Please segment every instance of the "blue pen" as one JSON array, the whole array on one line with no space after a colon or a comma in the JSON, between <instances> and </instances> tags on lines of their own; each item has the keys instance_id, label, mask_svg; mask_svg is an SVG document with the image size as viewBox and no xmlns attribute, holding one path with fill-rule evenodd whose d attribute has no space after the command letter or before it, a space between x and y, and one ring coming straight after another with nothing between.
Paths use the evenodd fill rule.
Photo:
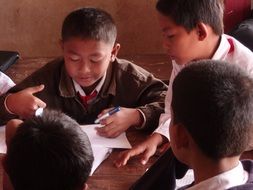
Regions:
<instances>
[{"instance_id":1,"label":"blue pen","mask_svg":"<svg viewBox=\"0 0 253 190\"><path fill-rule=\"evenodd\" d=\"M96 125L97 124L101 122L100 121L104 119L117 112L120 111L120 106L118 106L114 108L105 114L103 115L99 118L95 120Z\"/></svg>"}]
</instances>

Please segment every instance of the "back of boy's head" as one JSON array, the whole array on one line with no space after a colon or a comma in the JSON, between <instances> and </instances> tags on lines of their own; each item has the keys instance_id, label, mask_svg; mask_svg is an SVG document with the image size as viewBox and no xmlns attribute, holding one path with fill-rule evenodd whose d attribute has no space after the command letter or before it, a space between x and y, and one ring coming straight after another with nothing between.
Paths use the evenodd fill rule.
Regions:
<instances>
[{"instance_id":1,"label":"back of boy's head","mask_svg":"<svg viewBox=\"0 0 253 190\"><path fill-rule=\"evenodd\" d=\"M116 25L115 24L113 19L110 14L106 12L103 10L95 8L81 8L70 13L65 19L62 26L62 40L65 41L71 38L75 37L83 39L89 39L99 41L104 41L105 43L109 43L114 44L116 39L117 33Z\"/></svg>"},{"instance_id":2,"label":"back of boy's head","mask_svg":"<svg viewBox=\"0 0 253 190\"><path fill-rule=\"evenodd\" d=\"M192 137L197 145L203 153L211 159L216 160L227 157L238 156L244 151L248 144L250 131L252 130L253 118L253 80L241 69L229 63L211 60L204 60L192 64L185 68L178 74L173 83L173 90L172 107L174 118L174 124L178 124L180 123L185 127Z\"/></svg>"},{"instance_id":3,"label":"back of boy's head","mask_svg":"<svg viewBox=\"0 0 253 190\"><path fill-rule=\"evenodd\" d=\"M223 13L224 5L223 0L158 0L157 4L156 5L157 10L162 14L166 16L169 16L176 24L184 27L188 32L195 28L196 27L198 23L202 22L210 26L213 30L215 34L220 35L223 33Z\"/></svg>"},{"instance_id":4,"label":"back of boy's head","mask_svg":"<svg viewBox=\"0 0 253 190\"><path fill-rule=\"evenodd\" d=\"M82 131L77 123L69 117L61 113L52 111L48 112L44 111L43 116L27 120L19 126L16 132L8 147L5 163L6 170L14 187L15 190L47 190L51 189L58 190L80 190L84 188L84 185L90 173L93 161L93 156L90 143L86 134Z\"/></svg>"}]
</instances>

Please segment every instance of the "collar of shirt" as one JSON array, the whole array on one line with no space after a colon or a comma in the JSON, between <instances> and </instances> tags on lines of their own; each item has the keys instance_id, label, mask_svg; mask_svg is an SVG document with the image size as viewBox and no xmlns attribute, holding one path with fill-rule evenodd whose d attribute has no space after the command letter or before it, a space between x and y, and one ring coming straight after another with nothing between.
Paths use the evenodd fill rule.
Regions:
<instances>
[{"instance_id":1,"label":"collar of shirt","mask_svg":"<svg viewBox=\"0 0 253 190\"><path fill-rule=\"evenodd\" d=\"M74 87L76 92L80 92L78 93L82 96L86 96L86 95L82 88L77 82L72 79L73 81ZM101 89L105 81L106 76L106 72L96 87L91 93L92 94L95 90L98 94Z\"/></svg>"},{"instance_id":2,"label":"collar of shirt","mask_svg":"<svg viewBox=\"0 0 253 190\"><path fill-rule=\"evenodd\" d=\"M188 190L222 190L230 188L236 186L244 184L248 181L249 173L246 171L244 169L241 162L239 162L239 164L234 168L226 172L220 174L208 179L201 182L189 188L186 189Z\"/></svg>"},{"instance_id":3,"label":"collar of shirt","mask_svg":"<svg viewBox=\"0 0 253 190\"><path fill-rule=\"evenodd\" d=\"M220 43L215 53L212 58L214 60L225 60L225 59L229 52L231 48L231 46L228 40L228 38L232 38L227 35L223 34L222 36L221 34L221 38Z\"/></svg>"}]
</instances>

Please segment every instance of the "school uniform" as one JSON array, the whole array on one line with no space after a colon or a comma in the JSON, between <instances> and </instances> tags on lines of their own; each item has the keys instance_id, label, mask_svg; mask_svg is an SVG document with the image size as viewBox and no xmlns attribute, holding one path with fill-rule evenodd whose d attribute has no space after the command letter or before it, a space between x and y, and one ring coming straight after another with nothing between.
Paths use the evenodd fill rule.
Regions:
<instances>
[{"instance_id":1,"label":"school uniform","mask_svg":"<svg viewBox=\"0 0 253 190\"><path fill-rule=\"evenodd\" d=\"M225 61L229 63L238 65L252 76L253 76L253 52L252 52L233 37L224 34L221 36L221 40L219 45L215 53L212 58L214 60L220 60ZM170 108L172 96L172 84L174 80L177 75L185 66L186 65L178 65L174 60L172 63L173 67L170 79L168 90L166 94L165 103L165 113L161 114L158 128L154 131L168 138L169 141L169 127L171 119L171 115Z\"/></svg>"},{"instance_id":2,"label":"school uniform","mask_svg":"<svg viewBox=\"0 0 253 190\"><path fill-rule=\"evenodd\" d=\"M231 190L246 190L253 189L253 161L251 160L244 160L240 162L239 162L238 166L230 170L223 173L217 175L201 182L195 185L193 184L189 185L179 188L179 190Z\"/></svg>"},{"instance_id":3,"label":"school uniform","mask_svg":"<svg viewBox=\"0 0 253 190\"><path fill-rule=\"evenodd\" d=\"M4 93L8 90L16 84L8 77L8 76L1 72L0 73L0 95Z\"/></svg>"},{"instance_id":4,"label":"school uniform","mask_svg":"<svg viewBox=\"0 0 253 190\"><path fill-rule=\"evenodd\" d=\"M19 84L12 88L5 94L0 97L0 123L3 124L10 119L18 117L9 113L4 106L4 101L7 94L16 92L28 87L44 84L45 86L44 90L35 94L39 98L46 103L48 108L60 110L73 118L80 124L92 124L97 117L98 114L104 109L117 106L132 108L138 108L143 115L145 121L142 129L152 131L158 124L159 117L162 112L164 112L164 100L167 88L167 87L162 81L155 78L152 74L138 66L126 60L121 59L117 59L109 65L105 77L102 81L102 84L93 98L84 106L82 99L80 96L80 91L73 80L68 75L64 65L64 60L60 58L49 63L28 77Z\"/></svg>"}]
</instances>

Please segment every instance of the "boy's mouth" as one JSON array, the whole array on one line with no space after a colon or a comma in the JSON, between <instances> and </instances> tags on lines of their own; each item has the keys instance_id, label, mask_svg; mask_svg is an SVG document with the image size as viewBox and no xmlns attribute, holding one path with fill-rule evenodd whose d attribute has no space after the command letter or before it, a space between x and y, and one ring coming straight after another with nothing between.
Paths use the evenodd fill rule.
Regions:
<instances>
[{"instance_id":1,"label":"boy's mouth","mask_svg":"<svg viewBox=\"0 0 253 190\"><path fill-rule=\"evenodd\" d=\"M82 80L91 79L93 77L90 75L85 74L77 76L77 78L81 79Z\"/></svg>"},{"instance_id":2,"label":"boy's mouth","mask_svg":"<svg viewBox=\"0 0 253 190\"><path fill-rule=\"evenodd\" d=\"M92 79L92 77L78 77L78 81L83 82L90 82Z\"/></svg>"}]
</instances>

